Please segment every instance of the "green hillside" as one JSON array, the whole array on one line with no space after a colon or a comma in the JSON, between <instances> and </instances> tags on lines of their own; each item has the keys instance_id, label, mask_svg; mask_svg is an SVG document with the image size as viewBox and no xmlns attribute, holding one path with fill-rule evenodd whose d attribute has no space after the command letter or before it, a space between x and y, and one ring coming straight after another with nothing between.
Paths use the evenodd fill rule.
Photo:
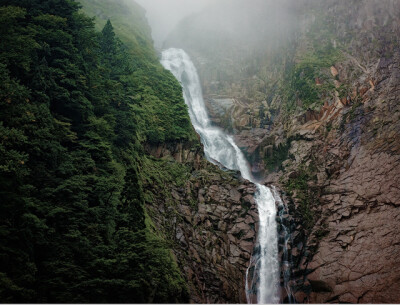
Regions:
<instances>
[{"instance_id":1,"label":"green hillside","mask_svg":"<svg viewBox=\"0 0 400 305\"><path fill-rule=\"evenodd\" d=\"M129 47L131 52L141 52L141 55L155 59L154 54L153 43L151 39L151 30L147 22L144 9L133 1L129 1L129 7L124 0L105 1L103 0L80 0L83 12L89 16L95 18L95 28L100 31L104 26L109 18L112 21L115 31L122 41Z\"/></svg>"},{"instance_id":2,"label":"green hillside","mask_svg":"<svg viewBox=\"0 0 400 305\"><path fill-rule=\"evenodd\" d=\"M82 303L187 302L187 292L185 284L168 245L160 233L156 232L146 212L143 185L146 178L143 169L148 162L142 145L191 140L195 138L183 99L180 84L157 61L142 10L134 11L132 15L116 1L86 1L88 10L104 9L118 14L123 10L123 17L132 21L126 28L122 19L109 22L103 20L96 25L102 31L96 31L93 20L81 13L79 4L71 0L22 1L18 0L0 0L0 106L0 250L0 299L4 302Z\"/></svg>"}]
</instances>

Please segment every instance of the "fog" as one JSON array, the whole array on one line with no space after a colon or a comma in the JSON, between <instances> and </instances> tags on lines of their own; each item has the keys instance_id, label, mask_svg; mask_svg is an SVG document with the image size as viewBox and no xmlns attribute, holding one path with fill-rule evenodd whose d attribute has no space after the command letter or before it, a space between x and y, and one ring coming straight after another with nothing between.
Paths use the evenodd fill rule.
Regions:
<instances>
[{"instance_id":1,"label":"fog","mask_svg":"<svg viewBox=\"0 0 400 305\"><path fill-rule=\"evenodd\" d=\"M146 15L152 30L152 36L156 47L160 49L165 46L164 41L172 42L180 32L187 32L186 35L189 35L186 40L201 39L202 35L210 36L215 36L217 31L224 37L228 37L244 44L253 44L255 43L261 47L260 40L263 40L262 46L267 41L275 41L287 30L288 22L291 18L287 15L286 9L289 2L291 7L295 2L288 0L202 0L124 0L127 2L134 1L143 7L146 11ZM218 35L217 41L221 39L221 35ZM182 36L177 39L182 41ZM190 26L189 30L186 26Z\"/></svg>"},{"instance_id":2,"label":"fog","mask_svg":"<svg viewBox=\"0 0 400 305\"><path fill-rule=\"evenodd\" d=\"M134 0L146 10L146 16L152 29L152 36L155 43L156 47L160 47L167 36L183 18L200 11L212 3L219 0ZM125 0L129 2L133 0Z\"/></svg>"}]
</instances>

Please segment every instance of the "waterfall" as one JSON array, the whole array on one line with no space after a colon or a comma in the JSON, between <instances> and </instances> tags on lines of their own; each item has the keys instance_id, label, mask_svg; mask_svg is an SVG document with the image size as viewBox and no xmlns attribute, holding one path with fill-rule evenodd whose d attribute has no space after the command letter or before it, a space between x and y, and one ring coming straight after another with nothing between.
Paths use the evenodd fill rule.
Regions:
<instances>
[{"instance_id":1,"label":"waterfall","mask_svg":"<svg viewBox=\"0 0 400 305\"><path fill-rule=\"evenodd\" d=\"M279 195L275 187L273 185L272 191L277 203L278 207L278 216L280 220L280 229L281 237L283 240L282 248L283 254L281 265L281 272L283 281L283 285L287 295L287 303L291 304L295 304L296 302L290 283L292 274L292 260L288 250L288 246L291 235L290 225L284 217L289 215L289 210L286 204L282 200Z\"/></svg>"},{"instance_id":2,"label":"waterfall","mask_svg":"<svg viewBox=\"0 0 400 305\"><path fill-rule=\"evenodd\" d=\"M205 107L199 78L195 67L189 57L183 50L171 48L162 52L161 62L164 67L172 72L183 87L184 100L188 107L191 121L203 144L206 157L210 162L216 163L215 161L230 169L239 170L243 178L250 180L257 186L256 200L260 218L257 246L252 256L249 268L246 277L246 293L248 302L252 303L252 291L256 291L257 303L279 303L279 276L278 243L276 217L277 213L274 195L269 188L256 182L250 173L249 165L241 151L232 138L221 129L212 125Z\"/></svg>"}]
</instances>

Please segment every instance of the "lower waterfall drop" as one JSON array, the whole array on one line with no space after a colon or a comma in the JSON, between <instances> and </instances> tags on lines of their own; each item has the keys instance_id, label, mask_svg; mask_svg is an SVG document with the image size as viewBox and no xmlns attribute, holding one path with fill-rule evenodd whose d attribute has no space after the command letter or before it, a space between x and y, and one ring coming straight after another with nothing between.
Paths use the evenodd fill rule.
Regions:
<instances>
[{"instance_id":1,"label":"lower waterfall drop","mask_svg":"<svg viewBox=\"0 0 400 305\"><path fill-rule=\"evenodd\" d=\"M212 125L205 106L200 83L196 68L186 53L180 49L171 48L162 52L161 64L172 73L182 85L185 103L187 104L191 121L196 131L200 135L206 157L211 163L216 161L229 169L237 170L241 172L242 177L254 183L257 187L256 199L260 221L257 242L246 276L246 294L248 303L252 303L257 296L257 303L279 303L280 298L279 283L278 241L276 220L277 212L274 195L269 188L256 182L252 176L247 162L243 154L232 138L221 129Z\"/></svg>"}]
</instances>

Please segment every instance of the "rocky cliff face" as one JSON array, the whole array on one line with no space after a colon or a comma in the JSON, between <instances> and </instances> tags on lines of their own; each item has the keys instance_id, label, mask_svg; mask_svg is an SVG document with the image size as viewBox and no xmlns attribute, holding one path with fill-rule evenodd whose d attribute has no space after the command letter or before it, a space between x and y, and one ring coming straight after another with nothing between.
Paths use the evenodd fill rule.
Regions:
<instances>
[{"instance_id":1,"label":"rocky cliff face","mask_svg":"<svg viewBox=\"0 0 400 305\"><path fill-rule=\"evenodd\" d=\"M300 302L336 302L367 303L371 302L394 303L400 300L398 271L400 245L398 236L400 211L400 191L398 186L400 179L400 153L399 138L400 134L398 93L400 88L399 67L400 59L398 45L385 42L392 33L399 33L399 15L388 15L398 21L384 25L379 23L379 9L387 12L393 3L367 4L357 12L350 12L351 17L357 21L353 29L358 32L358 38L347 45L353 55L346 52L343 60L329 68L337 89L344 84L348 87L347 95L340 97L338 91L317 111L309 110L289 121L285 138L291 139L287 160L282 163L282 172L268 177L278 183L278 176L284 189L293 190L294 206L293 212L301 213L305 248L293 249L301 258L295 262L299 291L296 296ZM374 50L367 41L382 40ZM301 185L301 180L308 180L306 186ZM277 131L274 136L282 139ZM343 32L349 31L344 27Z\"/></svg>"},{"instance_id":2,"label":"rocky cliff face","mask_svg":"<svg viewBox=\"0 0 400 305\"><path fill-rule=\"evenodd\" d=\"M176 250L179 261L185 264L184 269L192 292L191 296L193 301L197 303L205 303L246 302L246 297L244 293L245 274L256 236L258 218L253 196L256 188L245 180L242 185L235 185L234 181L223 181L221 177L213 175L208 181L211 185L194 184L190 191L197 195L198 207L194 210L183 202L179 207L184 219L176 224L175 235L180 247Z\"/></svg>"},{"instance_id":3,"label":"rocky cliff face","mask_svg":"<svg viewBox=\"0 0 400 305\"><path fill-rule=\"evenodd\" d=\"M399 262L400 240L398 236L400 211L400 191L399 187L400 175L400 134L398 93L400 88L399 56L395 55L392 59L380 58L368 78L353 84L354 94L347 99L324 106L316 117L310 117L304 124L294 123L290 135L297 139L292 141L289 153L295 158L286 160L279 175L283 188L290 188L294 180L308 178L306 191L295 185L293 196L298 210L300 205L307 204L311 219L304 255L305 259L296 266L304 271L300 275L305 276L306 281L300 285L303 292L308 294L298 294L299 300L319 303L334 302L367 303L371 302L394 303L399 301ZM344 77L349 67L344 64L337 71ZM304 197L303 192L314 198ZM270 175L272 180L278 176ZM374 78L373 82L367 79Z\"/></svg>"},{"instance_id":4,"label":"rocky cliff face","mask_svg":"<svg viewBox=\"0 0 400 305\"><path fill-rule=\"evenodd\" d=\"M254 75L245 76L246 65L238 61L236 65L243 65L238 77L247 80L227 86L228 80L219 81L209 74L205 86L206 97L215 123L234 133L237 142L253 165L253 173L265 178L265 183L278 185L290 212L282 221L293 230L289 245L292 268L290 285L298 302L334 303L338 302L365 303L371 302L396 303L400 301L399 255L400 251L399 227L400 209L400 105L399 101L400 79L400 2L388 1L305 1L294 12L299 23L298 30L287 39L293 44L290 48L285 44L281 56L268 49L264 57L276 59L279 65L255 57L261 67ZM191 44L187 50L198 59L199 64L216 60ZM219 98L230 99L230 103L219 104Z\"/></svg>"},{"instance_id":5,"label":"rocky cliff face","mask_svg":"<svg viewBox=\"0 0 400 305\"><path fill-rule=\"evenodd\" d=\"M195 150L188 145L172 143L156 147L146 148L157 160L166 159L173 163L184 164L188 174L183 182L179 185L172 183L166 185L169 198L165 198L165 194L161 191L156 193L151 182L145 187L153 197L148 203L148 208L155 225L161 232L165 232L166 238L174 244L174 252L188 284L191 302L198 303L246 303L245 286L245 274L255 241L258 227L258 216L254 198L256 187L252 183L242 179L238 173L231 171L226 172L206 161L201 153L202 147Z\"/></svg>"}]
</instances>

